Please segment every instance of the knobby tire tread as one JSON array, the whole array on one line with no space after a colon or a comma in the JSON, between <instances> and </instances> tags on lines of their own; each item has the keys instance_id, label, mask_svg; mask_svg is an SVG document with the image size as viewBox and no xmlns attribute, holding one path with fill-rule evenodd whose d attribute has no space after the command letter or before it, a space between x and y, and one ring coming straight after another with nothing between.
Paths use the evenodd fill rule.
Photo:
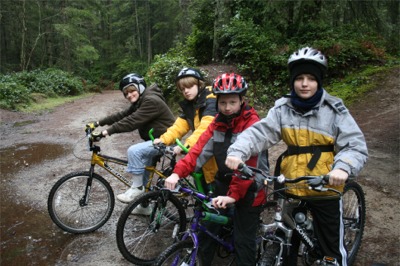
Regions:
<instances>
[{"instance_id":1,"label":"knobby tire tread","mask_svg":"<svg viewBox=\"0 0 400 266\"><path fill-rule=\"evenodd\" d=\"M363 236L365 224L366 208L365 194L361 186L356 182L351 181L347 183L344 188L343 196L345 196L349 191L353 191L357 199L359 214L359 218L357 222L357 227L359 231L356 235L355 241L352 244L351 248L348 252L348 265L352 265L356 258L358 252L360 248ZM349 229L345 229L345 240L347 234ZM344 208L347 203L343 202ZM346 216L346 213L343 215Z\"/></svg>"},{"instance_id":2,"label":"knobby tire tread","mask_svg":"<svg viewBox=\"0 0 400 266\"><path fill-rule=\"evenodd\" d=\"M152 265L161 253L176 241L172 236L175 226L178 225L178 230L177 235L186 229L186 219L185 210L178 198L172 195L167 199L167 208L161 210L155 207L162 203L160 191L150 191L138 197L128 204L122 213L118 221L116 235L118 248L125 259L135 264L142 265ZM152 206L152 214L147 216L143 215L131 215L132 211L139 206L148 206ZM160 221L156 217L162 217L161 225L155 221ZM162 210L164 215L159 215Z\"/></svg>"},{"instance_id":3,"label":"knobby tire tread","mask_svg":"<svg viewBox=\"0 0 400 266\"><path fill-rule=\"evenodd\" d=\"M48 199L48 212L52 220L58 227L67 232L75 234L80 234L89 233L95 231L104 225L109 219L113 211L115 203L113 190L108 182L104 178L93 172L92 188L90 192L89 205L82 207L79 201L83 196L87 185L87 181L90 175L88 171L81 171L79 172L73 172L64 176L57 181L50 191ZM98 220L79 226L80 222L79 218L88 222L85 218L90 218L95 217L91 211L95 210L96 206L104 205L104 199L106 199L105 205L106 207L101 210ZM96 193L97 185L101 185L100 188L102 188L101 193ZM67 215L59 212L62 208L66 209ZM62 204L57 203L62 200L63 200ZM101 196L101 200L97 199ZM66 200L72 200L69 202Z\"/></svg>"},{"instance_id":4,"label":"knobby tire tread","mask_svg":"<svg viewBox=\"0 0 400 266\"><path fill-rule=\"evenodd\" d=\"M186 240L184 241L180 241L175 243L168 248L162 253L160 255L157 259L154 265L158 266L167 265L172 265L169 263L165 264L169 259L173 259L174 258L170 256L173 256L179 252L182 252L187 256L191 255L187 253L186 250L190 250L194 248L194 243L190 240ZM203 266L202 255L200 251L200 250L198 250L196 256L196 266ZM176 265L190 265L190 261L184 261L188 264L186 264L180 263Z\"/></svg>"}]
</instances>

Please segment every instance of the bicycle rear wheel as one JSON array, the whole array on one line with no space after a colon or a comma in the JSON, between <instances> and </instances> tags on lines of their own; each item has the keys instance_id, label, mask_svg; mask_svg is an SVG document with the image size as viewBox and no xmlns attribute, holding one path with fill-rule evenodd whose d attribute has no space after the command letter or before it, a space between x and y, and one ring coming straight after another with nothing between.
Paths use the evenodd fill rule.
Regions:
<instances>
[{"instance_id":1,"label":"bicycle rear wheel","mask_svg":"<svg viewBox=\"0 0 400 266\"><path fill-rule=\"evenodd\" d=\"M111 187L107 181L99 175L94 173L92 178L90 178L89 172L74 172L65 176L58 180L51 190L48 199L48 211L51 218L55 224L63 230L72 233L79 234L92 232L103 226L109 220L114 208L114 195ZM87 198L84 197L87 191ZM90 187L88 182L91 182Z\"/></svg>"},{"instance_id":2,"label":"bicycle rear wheel","mask_svg":"<svg viewBox=\"0 0 400 266\"><path fill-rule=\"evenodd\" d=\"M165 265L163 266L178 265L191 265L191 260L194 249L194 245L192 241L181 241L177 242L164 251L158 258L154 265L160 266ZM195 257L195 264L193 265L199 266L203 266L202 257L199 250Z\"/></svg>"},{"instance_id":3,"label":"bicycle rear wheel","mask_svg":"<svg viewBox=\"0 0 400 266\"><path fill-rule=\"evenodd\" d=\"M151 265L159 255L176 241L178 234L186 229L186 219L185 210L178 198L168 191L150 191L138 197L134 200L125 208L118 221L116 235L118 247L124 258L133 263L141 265ZM142 214L131 214L137 211Z\"/></svg>"},{"instance_id":4,"label":"bicycle rear wheel","mask_svg":"<svg viewBox=\"0 0 400 266\"><path fill-rule=\"evenodd\" d=\"M366 209L365 196L361 186L355 182L350 182L345 185L344 189L343 198L343 220L345 228L344 237L344 241L348 254L348 264L351 265L354 263L357 253L361 245L364 230L365 222Z\"/></svg>"}]
</instances>

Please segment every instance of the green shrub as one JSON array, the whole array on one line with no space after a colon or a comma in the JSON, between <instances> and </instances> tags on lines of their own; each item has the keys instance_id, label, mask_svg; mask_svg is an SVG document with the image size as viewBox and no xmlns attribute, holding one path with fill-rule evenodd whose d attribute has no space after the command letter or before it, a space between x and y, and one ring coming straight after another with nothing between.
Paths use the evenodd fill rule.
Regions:
<instances>
[{"instance_id":1,"label":"green shrub","mask_svg":"<svg viewBox=\"0 0 400 266\"><path fill-rule=\"evenodd\" d=\"M81 80L77 77L75 77L68 73L61 70L55 69L47 69L43 71L33 71L32 74L36 77L36 81L31 84L32 88L32 92L44 93L49 96L69 96L78 95L83 92L83 85Z\"/></svg>"},{"instance_id":2,"label":"green shrub","mask_svg":"<svg viewBox=\"0 0 400 266\"><path fill-rule=\"evenodd\" d=\"M50 68L45 70L36 70L28 72L25 71L6 75L0 75L1 91L1 96L0 100L3 108L16 109L18 105L30 103L30 94L35 93L39 93L48 97L69 96L78 95L84 92L83 84L80 78L73 76L69 73L58 69L52 69Z\"/></svg>"},{"instance_id":3,"label":"green shrub","mask_svg":"<svg viewBox=\"0 0 400 266\"><path fill-rule=\"evenodd\" d=\"M150 67L146 75L149 86L151 82L152 83L156 83L163 91L163 93L168 103L172 104L177 92L175 83L175 79L180 70L184 67L196 67L196 60L191 57L186 57L175 50L171 50L166 54L160 55L156 55L154 61Z\"/></svg>"},{"instance_id":4,"label":"green shrub","mask_svg":"<svg viewBox=\"0 0 400 266\"><path fill-rule=\"evenodd\" d=\"M118 64L112 76L112 79L119 82L124 76L130 73L136 73L141 75L144 76L147 71L147 65L145 62L141 61L134 61L131 59L122 59Z\"/></svg>"},{"instance_id":5,"label":"green shrub","mask_svg":"<svg viewBox=\"0 0 400 266\"><path fill-rule=\"evenodd\" d=\"M288 54L286 47L280 47L276 40L279 39L274 33L266 30L255 24L250 20L242 20L237 18L232 20L230 24L225 27L221 33L222 38L228 43L226 52L224 50L224 56L227 61L238 62L238 67L239 71L253 86L250 87L249 94L254 100L254 105L260 105L268 103L281 96L283 91L287 90L286 82L287 76L287 69L286 65Z\"/></svg>"},{"instance_id":6,"label":"green shrub","mask_svg":"<svg viewBox=\"0 0 400 266\"><path fill-rule=\"evenodd\" d=\"M29 91L24 85L20 84L18 84L10 80L11 81L4 81L9 78L2 76L4 77L0 77L0 108L9 109L13 110L17 109L17 106L22 104L24 105L29 104L31 100Z\"/></svg>"}]
</instances>

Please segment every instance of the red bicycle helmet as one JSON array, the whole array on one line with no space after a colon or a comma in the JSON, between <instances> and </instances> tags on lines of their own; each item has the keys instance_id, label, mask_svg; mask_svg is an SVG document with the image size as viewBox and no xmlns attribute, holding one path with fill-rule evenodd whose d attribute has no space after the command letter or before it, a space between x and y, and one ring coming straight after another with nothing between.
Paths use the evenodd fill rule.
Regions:
<instances>
[{"instance_id":1,"label":"red bicycle helmet","mask_svg":"<svg viewBox=\"0 0 400 266\"><path fill-rule=\"evenodd\" d=\"M237 74L233 73L224 73L216 78L213 83L213 92L215 95L228 94L234 94L245 95L246 92L248 88L248 84L247 83L243 77Z\"/></svg>"}]
</instances>

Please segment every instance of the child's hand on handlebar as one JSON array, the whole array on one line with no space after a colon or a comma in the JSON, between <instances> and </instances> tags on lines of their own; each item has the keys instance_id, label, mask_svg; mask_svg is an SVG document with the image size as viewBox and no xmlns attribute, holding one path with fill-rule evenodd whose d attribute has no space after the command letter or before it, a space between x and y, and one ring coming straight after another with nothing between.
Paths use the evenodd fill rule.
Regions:
<instances>
[{"instance_id":1,"label":"child's hand on handlebar","mask_svg":"<svg viewBox=\"0 0 400 266\"><path fill-rule=\"evenodd\" d=\"M233 198L228 196L219 196L217 197L212 199L212 205L216 208L223 208L223 209L227 208L227 206L235 203L237 201Z\"/></svg>"},{"instance_id":2,"label":"child's hand on handlebar","mask_svg":"<svg viewBox=\"0 0 400 266\"><path fill-rule=\"evenodd\" d=\"M171 190L174 190L180 178L179 177L176 173L171 174L167 179L166 177L164 185L167 189Z\"/></svg>"},{"instance_id":3,"label":"child's hand on handlebar","mask_svg":"<svg viewBox=\"0 0 400 266\"><path fill-rule=\"evenodd\" d=\"M227 156L225 163L227 167L231 169L232 170L237 170L239 165L245 163L242 160L234 156Z\"/></svg>"},{"instance_id":4,"label":"child's hand on handlebar","mask_svg":"<svg viewBox=\"0 0 400 266\"><path fill-rule=\"evenodd\" d=\"M108 131L107 130L104 130L100 133L104 136L103 137L109 136Z\"/></svg>"},{"instance_id":5,"label":"child's hand on handlebar","mask_svg":"<svg viewBox=\"0 0 400 266\"><path fill-rule=\"evenodd\" d=\"M153 140L153 144L156 145L160 144L161 143L162 143L161 139L159 138L157 138Z\"/></svg>"},{"instance_id":6,"label":"child's hand on handlebar","mask_svg":"<svg viewBox=\"0 0 400 266\"><path fill-rule=\"evenodd\" d=\"M178 155L182 153L182 151L183 151L181 147L177 145L177 147L176 145L173 149L174 154Z\"/></svg>"},{"instance_id":7,"label":"child's hand on handlebar","mask_svg":"<svg viewBox=\"0 0 400 266\"><path fill-rule=\"evenodd\" d=\"M349 174L345 171L341 169L335 169L328 173L329 177L330 176L329 180L329 184L333 186L337 186L342 185L345 183L348 178Z\"/></svg>"}]
</instances>

